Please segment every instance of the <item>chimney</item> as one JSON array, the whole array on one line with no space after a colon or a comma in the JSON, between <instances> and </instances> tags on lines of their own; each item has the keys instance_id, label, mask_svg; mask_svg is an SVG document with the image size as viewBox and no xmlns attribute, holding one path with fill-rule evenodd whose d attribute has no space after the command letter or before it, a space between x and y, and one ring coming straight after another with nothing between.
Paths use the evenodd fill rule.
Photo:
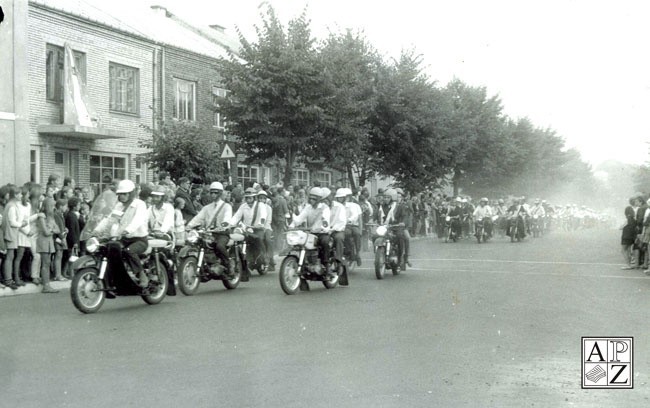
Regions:
<instances>
[{"instance_id":1,"label":"chimney","mask_svg":"<svg viewBox=\"0 0 650 408\"><path fill-rule=\"evenodd\" d=\"M150 8L160 14L165 16L166 17L171 17L171 13L169 13L167 9L163 6L159 5L151 5Z\"/></svg>"},{"instance_id":2,"label":"chimney","mask_svg":"<svg viewBox=\"0 0 650 408\"><path fill-rule=\"evenodd\" d=\"M225 31L225 27L222 26L217 24L212 24L214 25L209 25L209 27L221 33L224 33Z\"/></svg>"}]
</instances>

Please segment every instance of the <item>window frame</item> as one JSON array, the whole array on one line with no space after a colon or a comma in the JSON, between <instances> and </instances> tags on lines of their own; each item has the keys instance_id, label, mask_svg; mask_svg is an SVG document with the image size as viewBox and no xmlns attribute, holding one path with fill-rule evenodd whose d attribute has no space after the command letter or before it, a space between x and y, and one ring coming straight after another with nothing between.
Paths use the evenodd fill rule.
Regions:
<instances>
[{"instance_id":1,"label":"window frame","mask_svg":"<svg viewBox=\"0 0 650 408\"><path fill-rule=\"evenodd\" d=\"M46 91L45 89L46 101L54 103L63 103L64 95L64 84L65 80L64 69L65 51L64 47L49 43L46 43L46 55L45 74L46 78L45 83ZM79 51L73 50L76 65L84 84L87 84L86 67L86 54ZM56 57L55 61L50 60L50 55L51 51ZM51 66L53 63L56 67Z\"/></svg>"},{"instance_id":2,"label":"window frame","mask_svg":"<svg viewBox=\"0 0 650 408\"><path fill-rule=\"evenodd\" d=\"M309 170L304 168L293 168L292 171L292 177L291 181L292 185L297 186L301 185L308 186L310 185L310 175L311 177ZM303 181L302 178L298 178L298 173L302 174L306 174L306 181Z\"/></svg>"},{"instance_id":3,"label":"window frame","mask_svg":"<svg viewBox=\"0 0 650 408\"><path fill-rule=\"evenodd\" d=\"M109 62L109 110L111 113L115 113L139 116L140 112L140 69L138 68L110 61ZM128 83L129 79L121 79L114 77L114 73L121 69L122 70L131 71L133 74L133 111L128 110L128 91L129 93ZM117 102L113 100L114 95L116 96L123 91L117 89L117 85L126 81L126 93L125 100L127 101L121 104L127 106L123 109L117 106Z\"/></svg>"},{"instance_id":4,"label":"window frame","mask_svg":"<svg viewBox=\"0 0 650 408\"><path fill-rule=\"evenodd\" d=\"M324 171L320 170L322 171L317 171L315 175L315 179L322 183L323 183L328 186L332 185L332 173L327 171ZM324 177L328 180L323 180L321 176L323 176L324 175L328 177Z\"/></svg>"},{"instance_id":5,"label":"window frame","mask_svg":"<svg viewBox=\"0 0 650 408\"><path fill-rule=\"evenodd\" d=\"M259 178L260 170L259 166L254 165L250 166L242 165L237 165L237 181L241 183L244 187L246 185L246 181L259 182ZM240 176L240 169L244 171L248 171L249 175L247 176ZM254 170L256 174L254 180L250 174Z\"/></svg>"},{"instance_id":6,"label":"window frame","mask_svg":"<svg viewBox=\"0 0 650 408\"><path fill-rule=\"evenodd\" d=\"M185 79L175 77L173 78L174 84L174 100L173 119L180 121L195 122L197 117L196 113L197 95L197 85L196 81L185 80ZM192 118L181 118L180 115L181 110L180 109L181 105L180 94L180 85L185 84L191 85L192 89L191 94L192 99L191 114ZM189 112L187 105L184 111Z\"/></svg>"},{"instance_id":7,"label":"window frame","mask_svg":"<svg viewBox=\"0 0 650 408\"><path fill-rule=\"evenodd\" d=\"M228 92L226 89L216 85L212 85L212 101L217 110L220 106L218 102L219 98L225 98ZM220 130L224 130L226 126L226 122L225 117L223 119L220 112L214 111L212 127Z\"/></svg>"},{"instance_id":8,"label":"window frame","mask_svg":"<svg viewBox=\"0 0 650 408\"><path fill-rule=\"evenodd\" d=\"M30 149L30 182L40 183L40 147L36 146L32 146ZM33 154L33 161L32 158L32 152Z\"/></svg>"},{"instance_id":9,"label":"window frame","mask_svg":"<svg viewBox=\"0 0 650 408\"><path fill-rule=\"evenodd\" d=\"M110 167L103 167L103 158L110 157L113 162L113 166L109 168L112 170L112 178L115 179L115 170L119 169L124 171L124 179L129 179L129 160L128 155L115 153L99 152L89 152L89 160L88 164L89 172L89 185L94 189L96 194L99 194L110 184L102 182L104 170ZM125 168L118 168L114 166L115 158L124 159ZM100 178L99 182L92 181L92 170L99 168L99 174ZM91 164L94 155L95 156L99 157L99 167Z\"/></svg>"}]
</instances>

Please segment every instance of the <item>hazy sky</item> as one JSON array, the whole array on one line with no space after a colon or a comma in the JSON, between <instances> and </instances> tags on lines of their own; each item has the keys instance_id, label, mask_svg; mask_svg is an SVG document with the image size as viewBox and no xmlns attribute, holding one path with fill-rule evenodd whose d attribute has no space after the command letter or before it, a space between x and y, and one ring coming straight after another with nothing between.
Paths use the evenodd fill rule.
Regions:
<instances>
[{"instance_id":1,"label":"hazy sky","mask_svg":"<svg viewBox=\"0 0 650 408\"><path fill-rule=\"evenodd\" d=\"M650 15L650 1L585 1L555 0L535 1L483 0L428 1L304 0L269 0L284 23L295 17L307 6L315 37L324 38L329 30L337 31L347 28L363 30L371 43L383 54L397 57L403 48L414 48L424 56L428 74L442 86L454 77L474 86L486 86L490 95L499 94L507 115L514 118L528 116L536 126L553 128L567 141L568 147L576 147L587 161L595 164L608 159L641 164L650 158L646 143L650 141L650 24L646 21ZM237 25L251 39L253 25L260 22L260 0L206 1L202 0L114 0L111 7L126 7L135 3L164 5L172 12L199 24L219 24L232 30ZM102 0L84 0L93 3L108 4Z\"/></svg>"}]
</instances>

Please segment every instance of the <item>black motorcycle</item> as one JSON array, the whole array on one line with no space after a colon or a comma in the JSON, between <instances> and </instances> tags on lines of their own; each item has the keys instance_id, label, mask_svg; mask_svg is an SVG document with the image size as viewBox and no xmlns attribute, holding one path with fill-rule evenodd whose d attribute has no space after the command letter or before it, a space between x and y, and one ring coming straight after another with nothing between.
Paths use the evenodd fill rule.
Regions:
<instances>
[{"instance_id":1,"label":"black motorcycle","mask_svg":"<svg viewBox=\"0 0 650 408\"><path fill-rule=\"evenodd\" d=\"M399 245L398 236L402 233L405 227L402 223L397 225L385 226L386 225L379 226L375 229L374 234L375 270L376 278L380 280L384 278L386 268L390 268L394 276L399 274L406 269L404 254L403 253L404 249Z\"/></svg>"},{"instance_id":2,"label":"black motorcycle","mask_svg":"<svg viewBox=\"0 0 650 408\"><path fill-rule=\"evenodd\" d=\"M241 246L243 265L244 269L251 272L255 270L260 275L266 275L268 271L268 263L263 246L263 241L261 247L253 244L253 241L249 238L254 235L254 230L252 227L241 224L239 228L244 232L245 240Z\"/></svg>"},{"instance_id":3,"label":"black motorcycle","mask_svg":"<svg viewBox=\"0 0 650 408\"><path fill-rule=\"evenodd\" d=\"M526 235L525 228L525 215L522 213L520 213L515 215L511 216L510 221L509 235L512 242L520 242L524 239Z\"/></svg>"},{"instance_id":4,"label":"black motorcycle","mask_svg":"<svg viewBox=\"0 0 650 408\"><path fill-rule=\"evenodd\" d=\"M89 216L89 220L81 234L81 239L85 241L86 255L75 260L72 265L74 275L71 282L70 295L74 306L83 313L95 313L101 308L106 298L112 299L118 296L141 296L145 302L152 305L160 303L167 295L175 295L173 284L173 261L169 255L173 253L174 243L172 238L152 237L148 238L148 249L140 257L143 269L148 278L148 286L142 287L138 278L124 261L122 243L115 238L116 226L120 219L109 211L116 200L115 194L109 191L98 198ZM103 227L101 231L95 229L100 223Z\"/></svg>"},{"instance_id":5,"label":"black motorcycle","mask_svg":"<svg viewBox=\"0 0 650 408\"><path fill-rule=\"evenodd\" d=\"M457 242L459 238L458 233L460 229L460 216L451 216L447 215L445 218L445 241L446 243L450 241Z\"/></svg>"},{"instance_id":6,"label":"black motorcycle","mask_svg":"<svg viewBox=\"0 0 650 408\"><path fill-rule=\"evenodd\" d=\"M287 295L292 295L301 290L306 291L310 290L308 281L321 281L327 290L334 288L339 284L343 286L348 286L346 265L336 259L333 239L330 235L328 260L331 270L327 271L319 258L318 237L307 230L294 229L286 232L286 240L288 247L283 253L285 257L280 266L279 275L280 286Z\"/></svg>"},{"instance_id":7,"label":"black motorcycle","mask_svg":"<svg viewBox=\"0 0 650 408\"><path fill-rule=\"evenodd\" d=\"M237 288L240 282L249 280L243 263L244 256L242 248L245 244L245 232L240 228L229 229L226 222L221 228L209 230L201 229L188 231L185 245L178 254L178 286L182 293L188 296L194 295L198 290L200 284L213 280L221 280L224 287L230 290ZM213 249L215 234L229 234L229 241L226 247L230 265L223 265L222 261L215 254Z\"/></svg>"}]
</instances>

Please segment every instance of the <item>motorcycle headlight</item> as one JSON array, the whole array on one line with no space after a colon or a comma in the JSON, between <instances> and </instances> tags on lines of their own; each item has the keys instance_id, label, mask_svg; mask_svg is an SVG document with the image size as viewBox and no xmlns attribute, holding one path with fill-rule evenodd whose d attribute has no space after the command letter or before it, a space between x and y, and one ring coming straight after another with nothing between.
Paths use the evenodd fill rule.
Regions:
<instances>
[{"instance_id":1,"label":"motorcycle headlight","mask_svg":"<svg viewBox=\"0 0 650 408\"><path fill-rule=\"evenodd\" d=\"M97 238L93 237L92 237L86 241L86 251L89 253L93 253L97 251L99 247L99 242Z\"/></svg>"},{"instance_id":2,"label":"motorcycle headlight","mask_svg":"<svg viewBox=\"0 0 650 408\"><path fill-rule=\"evenodd\" d=\"M445 220L448 222L451 221L451 217L450 216L446 216Z\"/></svg>"},{"instance_id":3,"label":"motorcycle headlight","mask_svg":"<svg viewBox=\"0 0 650 408\"><path fill-rule=\"evenodd\" d=\"M377 228L376 232L378 236L382 236L386 235L386 234L388 230L389 229L385 226L384 225L377 227Z\"/></svg>"},{"instance_id":4,"label":"motorcycle headlight","mask_svg":"<svg viewBox=\"0 0 650 408\"><path fill-rule=\"evenodd\" d=\"M194 244L198 241L199 237L199 233L197 231L193 230L189 231L186 237L186 241L190 243L190 244Z\"/></svg>"}]
</instances>

